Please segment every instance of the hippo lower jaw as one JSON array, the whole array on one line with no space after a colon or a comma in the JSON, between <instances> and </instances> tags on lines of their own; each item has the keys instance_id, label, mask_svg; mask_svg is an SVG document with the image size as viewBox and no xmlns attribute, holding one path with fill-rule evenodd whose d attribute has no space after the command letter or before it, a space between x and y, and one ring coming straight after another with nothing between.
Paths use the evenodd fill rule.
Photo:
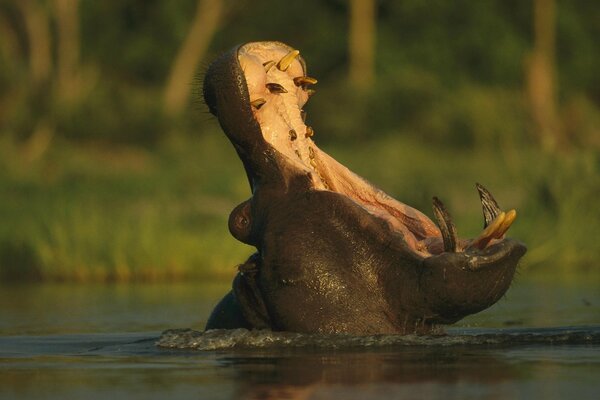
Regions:
<instances>
[{"instance_id":1,"label":"hippo lower jaw","mask_svg":"<svg viewBox=\"0 0 600 400\"><path fill-rule=\"evenodd\" d=\"M223 323L224 316L239 315L239 326L311 332L391 333L428 332L436 323L450 323L493 305L508 289L518 261L526 251L523 244L503 237L517 215L513 210L503 213L487 189L477 184L484 212L484 231L475 240L459 240L450 217L440 200L434 197L434 213L440 228L422 213L392 198L343 166L316 146L313 140L314 131L306 123L302 108L313 92L309 87L317 80L306 75L306 66L298 51L278 42L257 42L237 47L213 63L205 78L204 95L206 102L236 149L246 169L253 196L234 210L230 217L230 232L239 240L257 247L258 253L247 262L234 283L233 297L216 309L206 328L235 327L236 323Z\"/></svg>"}]
</instances>

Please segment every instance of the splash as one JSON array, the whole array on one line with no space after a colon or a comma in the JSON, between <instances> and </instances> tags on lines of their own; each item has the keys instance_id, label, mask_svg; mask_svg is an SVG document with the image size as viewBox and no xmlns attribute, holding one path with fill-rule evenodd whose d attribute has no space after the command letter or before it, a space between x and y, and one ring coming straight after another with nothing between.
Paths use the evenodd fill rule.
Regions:
<instances>
[{"instance_id":1,"label":"splash","mask_svg":"<svg viewBox=\"0 0 600 400\"><path fill-rule=\"evenodd\" d=\"M530 345L600 345L600 325L589 327L579 327L504 329L453 329L446 335L432 336L410 335L384 335L362 336L322 334L306 334L287 332L276 332L265 330L248 330L244 329L224 330L212 330L201 332L190 329L174 329L163 332L156 344L160 348L179 349L193 349L206 351L230 349L303 348L330 349L363 348L414 346L438 346L442 347L459 346L507 346Z\"/></svg>"}]
</instances>

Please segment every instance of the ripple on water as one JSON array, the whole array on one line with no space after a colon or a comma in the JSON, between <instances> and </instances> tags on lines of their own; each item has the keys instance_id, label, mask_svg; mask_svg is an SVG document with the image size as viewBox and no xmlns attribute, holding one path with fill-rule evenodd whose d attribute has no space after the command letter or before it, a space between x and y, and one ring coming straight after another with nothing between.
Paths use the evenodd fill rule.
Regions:
<instances>
[{"instance_id":1,"label":"ripple on water","mask_svg":"<svg viewBox=\"0 0 600 400\"><path fill-rule=\"evenodd\" d=\"M471 329L451 330L448 335L432 336L406 335L386 335L356 336L341 334L306 334L287 332L275 332L264 330L248 330L244 329L226 330L213 330L201 332L190 329L176 329L164 331L156 344L158 347L174 349L218 350L236 348L326 348L330 349L391 347L408 346L463 346L480 345L493 346L542 345L600 345L600 326L585 327L569 327L534 329L491 329L481 330Z\"/></svg>"}]
</instances>

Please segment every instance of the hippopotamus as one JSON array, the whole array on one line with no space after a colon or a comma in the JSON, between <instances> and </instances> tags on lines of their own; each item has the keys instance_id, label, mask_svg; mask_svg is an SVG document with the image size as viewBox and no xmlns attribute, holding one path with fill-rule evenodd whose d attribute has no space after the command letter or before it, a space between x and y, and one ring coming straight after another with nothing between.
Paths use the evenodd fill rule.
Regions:
<instances>
[{"instance_id":1,"label":"hippopotamus","mask_svg":"<svg viewBox=\"0 0 600 400\"><path fill-rule=\"evenodd\" d=\"M305 333L334 333L360 335L385 334L429 334L439 331L440 324L451 324L466 316L486 309L499 300L509 288L519 260L526 253L526 247L518 241L504 236L516 217L515 210L503 211L488 190L477 184L483 210L484 230L475 239L460 239L448 211L438 198L433 197L433 214L437 224L420 211L396 200L335 160L315 145L313 128L307 125L303 108L314 91L315 78L308 76L306 63L297 50L278 41L244 43L219 56L207 69L202 90L205 102L234 147L244 167L250 185L251 197L234 208L229 217L229 230L234 238L257 249L239 268L230 292L217 304L204 329L264 329Z\"/></svg>"}]
</instances>

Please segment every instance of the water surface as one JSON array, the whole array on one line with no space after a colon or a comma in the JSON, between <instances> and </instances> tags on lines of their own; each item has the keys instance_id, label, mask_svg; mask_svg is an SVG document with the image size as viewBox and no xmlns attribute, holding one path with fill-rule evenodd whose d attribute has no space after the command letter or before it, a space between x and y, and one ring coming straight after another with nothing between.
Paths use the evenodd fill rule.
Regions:
<instances>
[{"instance_id":1,"label":"water surface","mask_svg":"<svg viewBox=\"0 0 600 400\"><path fill-rule=\"evenodd\" d=\"M189 328L201 330L212 306L226 289L227 285L39 285L7 286L0 288L0 398L131 398L272 399L487 398L560 398L597 399L600 392L600 287L594 279L574 283L533 280L516 282L505 299L484 313L468 318L449 330L447 337L373 337L364 339L299 336L259 333L214 334L222 345L200 350L187 346L157 347L162 331L175 328ZM175 331L175 334L199 335L188 331ZM246 346L236 335L246 336Z\"/></svg>"}]
</instances>

